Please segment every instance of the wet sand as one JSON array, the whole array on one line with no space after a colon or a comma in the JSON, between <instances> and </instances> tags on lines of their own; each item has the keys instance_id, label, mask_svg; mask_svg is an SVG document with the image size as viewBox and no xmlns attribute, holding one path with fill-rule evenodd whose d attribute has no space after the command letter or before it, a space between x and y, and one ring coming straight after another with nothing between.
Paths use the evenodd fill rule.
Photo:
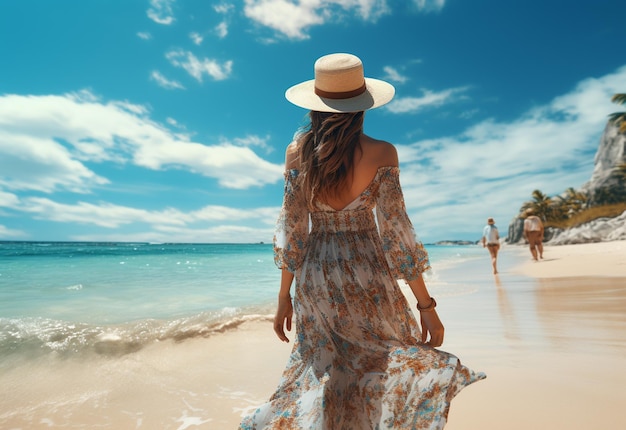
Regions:
<instances>
[{"instance_id":1,"label":"wet sand","mask_svg":"<svg viewBox=\"0 0 626 430\"><path fill-rule=\"evenodd\" d=\"M499 260L500 275L495 276L490 273L490 263L487 251L484 259L460 266L445 274L446 283L467 284L467 295L446 296L444 288L430 291L439 299L439 313L446 326L446 340L442 349L457 354L468 367L488 373L487 379L466 388L453 401L446 430L497 430L626 428L626 414L623 409L626 404L626 373L623 368L626 356L626 241L599 244L546 247L543 261L532 263L528 249L520 246L504 247ZM265 334L260 325L252 330L267 341L258 352L258 360L247 369L250 379L261 373L265 379L245 388L256 394L233 408L233 419L227 428L237 428L238 407L247 406L254 397L262 399L272 393L288 354L287 347L274 339L268 323Z\"/></svg>"},{"instance_id":2,"label":"wet sand","mask_svg":"<svg viewBox=\"0 0 626 430\"><path fill-rule=\"evenodd\" d=\"M446 327L446 338L442 349L455 354L469 367L487 373L487 379L467 387L452 401L447 430L494 430L626 428L626 373L623 368L626 350L626 241L602 244L546 247L543 260L534 264L526 247L505 245L499 257L500 275L491 275L489 255L438 274L446 282L431 289L431 294L437 298L439 314ZM276 387L292 346L281 342L273 334L271 320L269 316L244 323L235 329L209 337L157 343L122 357L99 357L78 368L73 360L46 358L50 363L26 363L0 375L0 428L37 428L186 429L236 429L242 415L267 399ZM448 294L445 283L461 288L464 294Z\"/></svg>"},{"instance_id":3,"label":"wet sand","mask_svg":"<svg viewBox=\"0 0 626 430\"><path fill-rule=\"evenodd\" d=\"M623 409L626 402L626 373L623 368L626 356L626 241L607 243L545 247L544 260L533 262L526 247L505 247L503 251L504 270L486 283L481 305L472 300L471 306L478 306L465 327L474 345L464 344L453 351L486 372L488 379L465 390L453 401L447 429L567 429L626 428L626 414ZM464 333L456 330L448 338L448 344L457 343L456 338Z\"/></svg>"}]
</instances>

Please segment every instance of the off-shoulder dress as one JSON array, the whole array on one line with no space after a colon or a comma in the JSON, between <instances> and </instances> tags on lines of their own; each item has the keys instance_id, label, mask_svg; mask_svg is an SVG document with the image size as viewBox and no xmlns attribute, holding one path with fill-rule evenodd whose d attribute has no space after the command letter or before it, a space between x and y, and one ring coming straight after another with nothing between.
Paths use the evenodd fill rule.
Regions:
<instances>
[{"instance_id":1,"label":"off-shoulder dress","mask_svg":"<svg viewBox=\"0 0 626 430\"><path fill-rule=\"evenodd\" d=\"M278 219L274 241L275 261L279 268L295 273L294 314L296 333L293 349L278 387L268 402L243 419L240 429L441 429L445 425L451 400L461 389L485 376L462 365L457 357L422 343L420 328L415 316L398 284L397 279L413 280L430 267L427 252L417 237L406 210L397 167L382 167L362 194L342 210L337 210L319 201L310 208L297 181L298 170L286 171L283 206Z\"/></svg>"}]
</instances>

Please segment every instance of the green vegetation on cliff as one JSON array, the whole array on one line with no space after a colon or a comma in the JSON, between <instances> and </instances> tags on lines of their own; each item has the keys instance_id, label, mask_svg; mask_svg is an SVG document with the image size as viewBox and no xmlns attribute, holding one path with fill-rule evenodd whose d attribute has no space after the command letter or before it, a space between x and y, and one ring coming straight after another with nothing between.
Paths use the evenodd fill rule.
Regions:
<instances>
[{"instance_id":1,"label":"green vegetation on cliff","mask_svg":"<svg viewBox=\"0 0 626 430\"><path fill-rule=\"evenodd\" d=\"M530 209L543 220L546 227L554 227L562 229L572 228L600 218L611 218L621 215L626 209L626 163L618 163L611 169L609 185L604 185L589 191L577 190L571 187L559 196L551 197L539 190L533 190L532 195L532 200L525 202L520 209L520 214L522 218L525 211ZM626 134L626 112L615 112L609 116L609 122L618 127L621 134ZM612 98L613 103L626 104L626 94L615 94Z\"/></svg>"}]
</instances>

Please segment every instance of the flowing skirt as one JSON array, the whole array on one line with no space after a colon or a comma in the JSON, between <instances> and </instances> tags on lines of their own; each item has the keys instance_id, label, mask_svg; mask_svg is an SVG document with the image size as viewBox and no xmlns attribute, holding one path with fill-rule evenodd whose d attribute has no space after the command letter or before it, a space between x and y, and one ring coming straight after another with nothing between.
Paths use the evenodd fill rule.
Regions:
<instances>
[{"instance_id":1,"label":"flowing skirt","mask_svg":"<svg viewBox=\"0 0 626 430\"><path fill-rule=\"evenodd\" d=\"M476 373L462 365L456 356L422 344L419 324L397 282L390 272L374 222L363 221L345 224L340 228L331 220L314 220L307 254L296 275L294 306L296 337L291 355L276 392L252 414L243 419L240 429L255 429L442 429L445 425L451 400L464 387L486 376L481 373Z\"/></svg>"}]
</instances>

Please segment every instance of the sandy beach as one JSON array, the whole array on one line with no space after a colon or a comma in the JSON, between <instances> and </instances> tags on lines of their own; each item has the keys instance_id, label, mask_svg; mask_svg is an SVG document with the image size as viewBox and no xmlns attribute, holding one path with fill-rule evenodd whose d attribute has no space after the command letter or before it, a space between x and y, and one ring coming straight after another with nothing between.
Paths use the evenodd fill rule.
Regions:
<instances>
[{"instance_id":1,"label":"sandy beach","mask_svg":"<svg viewBox=\"0 0 626 430\"><path fill-rule=\"evenodd\" d=\"M545 246L543 261L533 262L526 247L504 247L504 269L487 287L495 297L497 306L477 310L473 315L475 324L468 323L465 330L476 330L470 335L476 340L477 335L488 344L464 345L455 352L488 373L488 379L468 388L453 401L447 429L567 429L626 428L626 415L623 410L626 399L626 373L623 368L626 351L626 241L578 245ZM448 344L463 334L456 326ZM493 351L487 358L485 350Z\"/></svg>"},{"instance_id":2,"label":"sandy beach","mask_svg":"<svg viewBox=\"0 0 626 430\"><path fill-rule=\"evenodd\" d=\"M626 376L623 366L626 355L626 241L594 244L546 247L543 261L532 262L526 246L503 246L499 260L500 275L492 275L488 255L437 274L445 285L430 289L438 301L439 314L446 327L446 338L442 349L455 354L469 367L487 373L487 379L466 388L453 401L446 430L496 430L625 428ZM132 429L236 429L242 414L268 399L277 385L292 346L281 342L273 334L270 315L243 321L238 326L210 336L160 342L114 359L104 356L89 361L90 365L76 370L70 360L43 357L49 364L36 362L13 366L10 372L0 372L0 422L4 428L92 428L101 421L99 428ZM462 287L463 294L447 294L445 283Z\"/></svg>"},{"instance_id":3,"label":"sandy beach","mask_svg":"<svg viewBox=\"0 0 626 430\"><path fill-rule=\"evenodd\" d=\"M487 251L484 261L460 267L446 274L447 282L465 283L469 277L480 280L481 287L464 295L447 297L436 290L430 292L439 296L439 313L446 326L446 340L442 349L457 354L468 367L488 373L488 378L465 389L453 401L446 430L497 430L626 428L626 415L623 410L626 399L626 373L623 368L626 351L626 241L592 244L545 247L544 259L536 264L525 246L505 246L500 255L500 275L492 276ZM241 389L255 394L231 406L232 420L227 419L227 409L222 417L224 426L211 428L236 428L241 407L251 406L255 397L261 400L272 393L290 349L273 338L270 324L257 323L247 328L254 344L256 360L249 362L248 377L241 375ZM224 380L224 384L233 386L232 381Z\"/></svg>"}]
</instances>

